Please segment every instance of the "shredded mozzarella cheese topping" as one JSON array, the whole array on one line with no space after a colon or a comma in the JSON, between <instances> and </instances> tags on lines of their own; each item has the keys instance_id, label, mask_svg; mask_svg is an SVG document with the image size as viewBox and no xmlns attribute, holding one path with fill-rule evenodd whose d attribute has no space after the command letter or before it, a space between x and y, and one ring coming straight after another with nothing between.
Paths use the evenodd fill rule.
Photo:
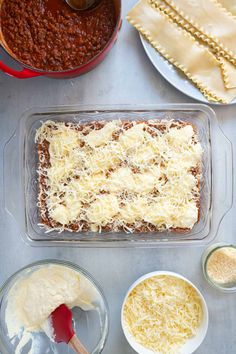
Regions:
<instances>
[{"instance_id":1,"label":"shredded mozzarella cheese topping","mask_svg":"<svg viewBox=\"0 0 236 354\"><path fill-rule=\"evenodd\" d=\"M160 275L145 280L135 287L128 296L124 306L123 314L126 328L138 343L151 350L160 354L177 354L186 341L194 336L202 321L203 314L201 300L196 290L189 284L185 281L174 276Z\"/></svg>"},{"instance_id":2,"label":"shredded mozzarella cheese topping","mask_svg":"<svg viewBox=\"0 0 236 354\"><path fill-rule=\"evenodd\" d=\"M98 130L97 122L81 125L77 125L70 123L47 121L37 130L36 140L39 144L48 143L48 150L50 158L49 165L44 166L45 154L41 154L40 159L39 174L45 176L47 188L43 191L46 195L46 206L49 217L56 222L61 229L68 229L70 224L85 221L92 231L100 231L105 227L112 224L112 231L123 229L133 232L145 224L151 224L161 231L166 229L175 228L191 229L198 220L201 168L202 148L191 124L182 122L150 120L143 122L123 122L119 120L101 122ZM42 189L39 198L39 205L42 196Z\"/></svg>"}]
</instances>

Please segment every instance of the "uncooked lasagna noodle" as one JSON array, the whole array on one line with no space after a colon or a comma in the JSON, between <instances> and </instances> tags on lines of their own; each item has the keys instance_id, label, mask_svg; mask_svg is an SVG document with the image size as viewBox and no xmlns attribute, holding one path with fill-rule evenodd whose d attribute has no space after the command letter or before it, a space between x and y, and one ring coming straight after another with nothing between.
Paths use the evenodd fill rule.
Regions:
<instances>
[{"instance_id":1,"label":"uncooked lasagna noodle","mask_svg":"<svg viewBox=\"0 0 236 354\"><path fill-rule=\"evenodd\" d=\"M223 77L225 87L228 89L236 88L236 68L234 64L232 64L236 62L232 58L228 56L228 53L219 48L217 44L209 40L209 38L205 34L201 32L189 22L184 18L175 10L164 0L150 0L150 4L154 7L157 8L165 14L170 18L178 25L183 28L187 31L191 33L200 44L207 47L209 46L209 50L215 55L221 66L222 74L222 79Z\"/></svg>"},{"instance_id":2,"label":"uncooked lasagna noodle","mask_svg":"<svg viewBox=\"0 0 236 354\"><path fill-rule=\"evenodd\" d=\"M169 5L168 1L164 0L150 0L151 5L158 8L171 18L175 22L181 27L192 34L200 43L209 47L217 57L223 57L227 60L229 60L234 66L235 62L236 64L234 56L230 55L229 51L218 44L218 40L213 40L208 36L206 31L204 32L200 26L196 27L196 24L190 20L188 16L184 16L184 13L177 8L179 7L173 7ZM235 28L236 30L236 21L233 22Z\"/></svg>"},{"instance_id":3,"label":"uncooked lasagna noodle","mask_svg":"<svg viewBox=\"0 0 236 354\"><path fill-rule=\"evenodd\" d=\"M220 3L215 0L165 0L169 5L175 9L178 13L195 27L209 38L209 43L211 40L214 44L219 46L223 51L228 53L229 56L236 60L236 45L235 41L236 33L236 20L226 9L222 7Z\"/></svg>"},{"instance_id":4,"label":"uncooked lasagna noodle","mask_svg":"<svg viewBox=\"0 0 236 354\"><path fill-rule=\"evenodd\" d=\"M188 78L192 80L204 95L210 100L225 103L231 102L236 95L236 89L227 89L224 82L221 63L211 51L206 47L202 45L188 32L174 22L171 18L158 8L154 8L149 0L141 0L129 13L127 18L132 25L137 28L140 33L145 36L155 49L156 49L167 59L178 68L183 71Z\"/></svg>"},{"instance_id":5,"label":"uncooked lasagna noodle","mask_svg":"<svg viewBox=\"0 0 236 354\"><path fill-rule=\"evenodd\" d=\"M219 0L219 3L231 13L232 13L232 15L236 16L236 0Z\"/></svg>"},{"instance_id":6,"label":"uncooked lasagna noodle","mask_svg":"<svg viewBox=\"0 0 236 354\"><path fill-rule=\"evenodd\" d=\"M42 225L48 230L66 230L78 232L89 231L97 232L108 231L118 232L123 231L128 233L137 232L148 232L169 230L179 232L190 230L199 221L200 209L200 188L202 155L203 151L194 127L190 122L166 120L130 121L113 120L77 124L51 121L47 121L37 130L36 137L39 159L39 189L38 202Z\"/></svg>"}]
</instances>

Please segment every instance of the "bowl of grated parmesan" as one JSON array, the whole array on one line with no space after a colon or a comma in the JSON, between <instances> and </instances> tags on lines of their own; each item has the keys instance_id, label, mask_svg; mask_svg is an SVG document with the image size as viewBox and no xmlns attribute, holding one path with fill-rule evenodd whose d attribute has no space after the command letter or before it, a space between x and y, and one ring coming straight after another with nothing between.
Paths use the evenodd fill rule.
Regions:
<instances>
[{"instance_id":1,"label":"bowl of grated parmesan","mask_svg":"<svg viewBox=\"0 0 236 354\"><path fill-rule=\"evenodd\" d=\"M209 284L221 291L226 292L236 292L236 246L229 244L221 242L222 243L217 243L210 246L205 250L202 256L202 267L204 275Z\"/></svg>"},{"instance_id":2,"label":"bowl of grated parmesan","mask_svg":"<svg viewBox=\"0 0 236 354\"><path fill-rule=\"evenodd\" d=\"M200 291L186 278L176 273L167 271L156 271L145 275L138 279L129 289L124 300L121 312L121 323L124 334L128 342L135 351L140 354L191 354L198 348L206 336L208 325L208 311L206 303Z\"/></svg>"}]
</instances>

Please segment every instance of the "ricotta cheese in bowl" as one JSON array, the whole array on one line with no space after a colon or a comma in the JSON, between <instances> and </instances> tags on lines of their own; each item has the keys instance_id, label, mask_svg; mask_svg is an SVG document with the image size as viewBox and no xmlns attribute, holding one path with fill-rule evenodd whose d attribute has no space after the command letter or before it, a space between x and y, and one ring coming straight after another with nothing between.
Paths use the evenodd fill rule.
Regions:
<instances>
[{"instance_id":1,"label":"ricotta cheese in bowl","mask_svg":"<svg viewBox=\"0 0 236 354\"><path fill-rule=\"evenodd\" d=\"M199 291L190 281L178 274L171 272L160 271L147 274L140 278L132 285L127 294L123 303L121 319L123 331L129 343L137 353L144 354L189 354L194 352L199 346L203 340L206 334L208 325L208 312L206 304L203 297Z\"/></svg>"},{"instance_id":2,"label":"ricotta cheese in bowl","mask_svg":"<svg viewBox=\"0 0 236 354\"><path fill-rule=\"evenodd\" d=\"M50 314L61 304L66 304L69 308L73 310L73 317L75 332L79 332L80 337L87 346L90 353L100 353L104 345L108 329L108 318L106 301L100 289L92 279L86 272L74 265L66 262L52 261L42 261L29 266L14 275L9 284L8 283L2 288L1 315L2 329L0 332L0 350L2 349L1 344L1 337L7 338L7 353L28 353L32 354L45 352L50 353L63 353L63 345L59 345L53 342L54 334L49 319Z\"/></svg>"}]
</instances>

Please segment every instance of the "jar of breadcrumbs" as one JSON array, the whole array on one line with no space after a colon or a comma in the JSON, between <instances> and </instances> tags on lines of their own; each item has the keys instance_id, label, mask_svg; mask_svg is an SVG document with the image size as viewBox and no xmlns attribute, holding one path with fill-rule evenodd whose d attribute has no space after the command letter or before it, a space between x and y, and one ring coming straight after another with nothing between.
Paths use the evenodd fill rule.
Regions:
<instances>
[{"instance_id":1,"label":"jar of breadcrumbs","mask_svg":"<svg viewBox=\"0 0 236 354\"><path fill-rule=\"evenodd\" d=\"M230 244L222 243L218 243L211 246L206 249L202 256L202 262L203 272L207 281L212 285L218 289L225 292L236 292L236 246Z\"/></svg>"}]
</instances>

